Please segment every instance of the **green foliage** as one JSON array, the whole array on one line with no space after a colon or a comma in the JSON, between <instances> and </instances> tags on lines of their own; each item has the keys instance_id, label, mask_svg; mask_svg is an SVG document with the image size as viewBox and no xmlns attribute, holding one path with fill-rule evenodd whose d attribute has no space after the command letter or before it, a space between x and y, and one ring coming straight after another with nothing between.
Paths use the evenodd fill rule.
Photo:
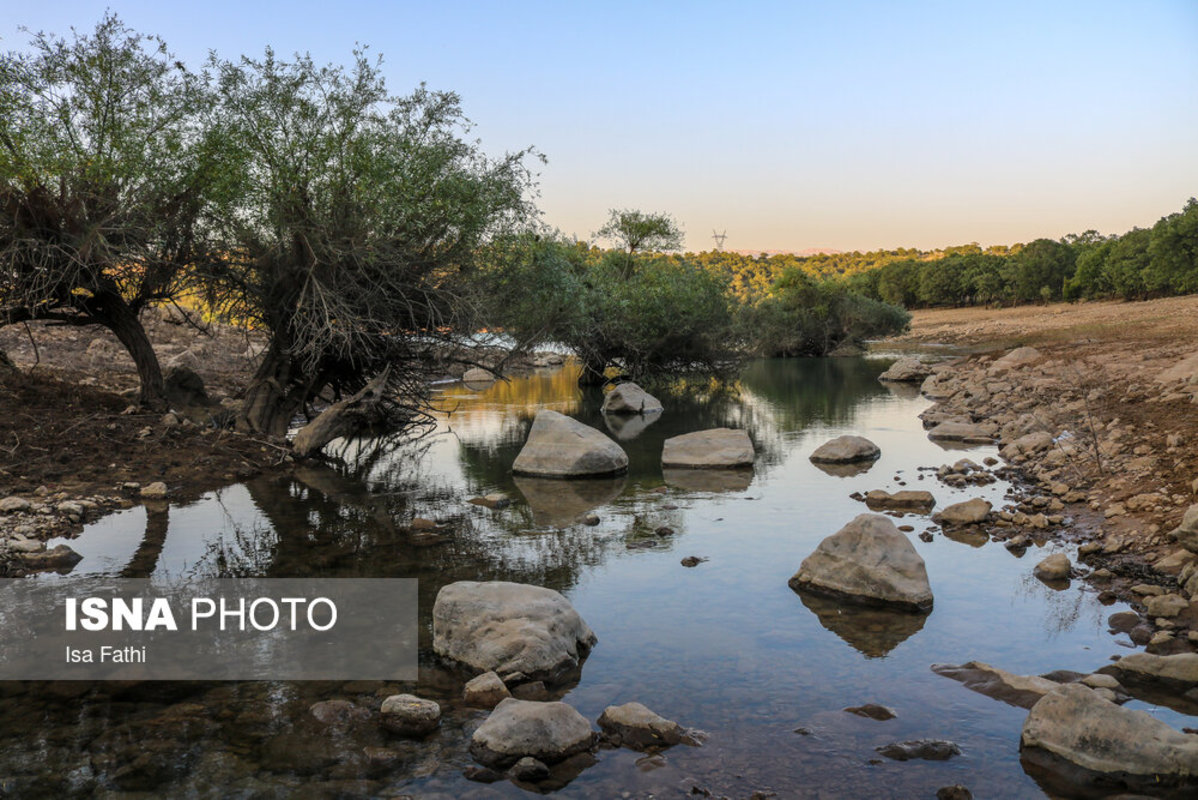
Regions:
<instances>
[{"instance_id":1,"label":"green foliage","mask_svg":"<svg viewBox=\"0 0 1198 800\"><path fill-rule=\"evenodd\" d=\"M632 375L643 376L650 373L715 367L731 354L732 310L724 279L684 259L655 256L633 256L633 270L627 268L629 254L621 251L594 251L550 237L523 236L498 245L491 267L483 273L479 286L489 301L492 321L524 345L550 341L570 347L595 373L612 364Z\"/></svg>"},{"instance_id":2,"label":"green foliage","mask_svg":"<svg viewBox=\"0 0 1198 800\"><path fill-rule=\"evenodd\" d=\"M897 306L871 299L852 291L841 281L815 278L793 267L782 274L767 297L742 312L742 324L751 352L770 356L823 356L842 345L859 343L866 339L894 334L906 329L911 315Z\"/></svg>"}]
</instances>

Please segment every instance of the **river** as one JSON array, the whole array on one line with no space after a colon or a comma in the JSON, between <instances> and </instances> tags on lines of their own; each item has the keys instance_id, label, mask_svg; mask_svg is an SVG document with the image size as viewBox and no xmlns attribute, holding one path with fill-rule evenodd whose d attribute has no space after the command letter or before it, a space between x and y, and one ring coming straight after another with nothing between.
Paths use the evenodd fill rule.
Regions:
<instances>
[{"instance_id":1,"label":"river","mask_svg":"<svg viewBox=\"0 0 1198 800\"><path fill-rule=\"evenodd\" d=\"M229 486L186 504L121 511L92 524L71 544L84 558L62 582L93 576L411 577L420 579L421 677L418 686L318 683L0 684L0 787L21 796L88 796L117 788L180 797L403 796L447 798L523 797L528 792L506 781L487 785L466 780L468 735L486 714L460 705L461 682L438 666L431 652L431 607L439 587L458 579L504 579L545 585L564 593L600 638L565 700L593 721L607 705L635 700L708 736L703 747L676 746L658 757L608 749L557 793L563 797L685 797L695 788L742 799L760 790L789 798L931 798L940 786L961 783L985 799L1045 796L1019 762L1019 732L1027 711L982 696L930 671L930 664L979 660L1018 673L1097 669L1125 650L1106 629L1105 618L1126 606L1103 606L1082 583L1055 590L1032 578L1032 567L1055 546L1033 547L1020 558L983 536L917 536L932 525L926 516L907 515L911 540L926 562L936 604L929 616L862 613L797 596L786 582L818 542L867 509L848 495L873 489L929 489L940 507L979 495L1001 507L1008 483L952 489L921 468L994 455L994 447L947 449L929 440L916 415L930 404L913 389L878 383L886 359L754 361L731 386L698 379L661 392L666 411L649 425L603 419L599 393L579 390L570 367L482 387L442 385L436 428L414 441L353 443L340 452L354 468L306 468L295 479L263 478ZM630 455L630 473L618 479L564 482L513 478L509 471L538 407L563 411L615 436ZM330 731L307 712L318 699L345 698L376 709L381 698L400 689L436 699L446 708L441 731L422 743L391 739L373 724ZM661 472L660 455L664 438L716 426L745 428L754 440L758 460L752 473L718 479L700 472ZM860 475L829 474L807 460L818 444L846 432L866 436L881 446L882 458ZM914 738L951 739L962 754L947 761L889 761L874 752L877 746ZM843 711L869 702L891 707L897 717L881 722ZM495 511L466 501L493 491L510 495L513 505ZM405 523L416 516L446 523L440 530L413 536ZM679 563L691 555L708 559L692 569ZM594 527L577 523L589 511L601 519ZM1132 703L1166 717L1172 712Z\"/></svg>"}]
</instances>

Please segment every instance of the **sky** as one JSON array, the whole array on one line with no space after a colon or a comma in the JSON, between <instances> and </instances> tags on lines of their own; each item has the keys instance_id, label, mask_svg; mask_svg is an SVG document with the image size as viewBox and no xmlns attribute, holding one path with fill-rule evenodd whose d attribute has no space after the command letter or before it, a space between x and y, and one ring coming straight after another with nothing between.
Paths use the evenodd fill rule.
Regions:
<instances>
[{"instance_id":1,"label":"sky","mask_svg":"<svg viewBox=\"0 0 1198 800\"><path fill-rule=\"evenodd\" d=\"M712 232L727 232L726 249L765 250L921 248L968 243L1009 244L1094 229L1107 234L1148 226L1198 194L1198 0L1078 0L914 2L666 2L610 0L601 3L369 0L249 0L178 3L161 0L44 0L38 3L8 3L0 15L0 49L23 49L29 37L20 28L57 33L90 30L108 8L137 31L161 35L179 58L198 67L212 50L222 57L307 52L320 62L348 63L356 43L383 55L388 88L401 95L420 85L457 92L484 150L496 155L533 146L548 159L537 168L543 220L566 234L588 240L615 207L669 213L681 224L690 250L712 249Z\"/></svg>"}]
</instances>

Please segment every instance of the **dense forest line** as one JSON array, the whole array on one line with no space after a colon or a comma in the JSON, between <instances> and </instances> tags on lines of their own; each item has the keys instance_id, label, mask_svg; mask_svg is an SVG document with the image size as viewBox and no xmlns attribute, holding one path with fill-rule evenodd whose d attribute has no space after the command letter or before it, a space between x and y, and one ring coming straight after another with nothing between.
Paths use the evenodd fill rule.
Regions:
<instances>
[{"instance_id":1,"label":"dense forest line","mask_svg":"<svg viewBox=\"0 0 1198 800\"><path fill-rule=\"evenodd\" d=\"M733 252L713 251L679 256L727 278L732 292L740 301L752 303L769 294L776 281L788 270L798 270L817 278L839 280L849 290L874 300L910 308L941 306L1008 305L1079 299L1115 299L1136 300L1198 292L1198 200L1191 198L1181 211L1163 217L1149 229L1135 228L1121 235L1104 236L1092 230L1055 240L1038 239L1028 243L984 248L971 244L928 251L904 249L810 255L743 256Z\"/></svg>"}]
</instances>

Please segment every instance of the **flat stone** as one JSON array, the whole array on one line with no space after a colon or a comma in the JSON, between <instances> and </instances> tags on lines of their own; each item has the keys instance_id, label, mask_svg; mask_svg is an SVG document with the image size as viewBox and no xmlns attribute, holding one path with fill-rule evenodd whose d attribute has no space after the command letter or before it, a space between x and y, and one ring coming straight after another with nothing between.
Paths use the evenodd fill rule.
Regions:
<instances>
[{"instance_id":1,"label":"flat stone","mask_svg":"<svg viewBox=\"0 0 1198 800\"><path fill-rule=\"evenodd\" d=\"M663 444L662 463L663 468L717 469L752 466L755 457L752 442L745 430L723 428L693 432L668 439Z\"/></svg>"},{"instance_id":2,"label":"flat stone","mask_svg":"<svg viewBox=\"0 0 1198 800\"><path fill-rule=\"evenodd\" d=\"M882 705L871 703L856 707L846 707L844 711L855 715L879 721L884 721L896 718L897 715L893 709Z\"/></svg>"},{"instance_id":3,"label":"flat stone","mask_svg":"<svg viewBox=\"0 0 1198 800\"><path fill-rule=\"evenodd\" d=\"M1149 597L1144 600L1148 616L1154 618L1162 618L1171 619L1178 616L1189 607L1189 601L1177 594L1166 594L1161 596Z\"/></svg>"},{"instance_id":4,"label":"flat stone","mask_svg":"<svg viewBox=\"0 0 1198 800\"><path fill-rule=\"evenodd\" d=\"M928 433L928 438L941 441L959 441L979 439L988 441L992 439L989 430L973 423L947 421L941 423L933 428Z\"/></svg>"},{"instance_id":5,"label":"flat stone","mask_svg":"<svg viewBox=\"0 0 1198 800\"><path fill-rule=\"evenodd\" d=\"M165 483L160 482L154 482L140 488L139 493L142 498L147 499L162 499L166 498L169 492L168 488Z\"/></svg>"},{"instance_id":6,"label":"flat stone","mask_svg":"<svg viewBox=\"0 0 1198 800\"><path fill-rule=\"evenodd\" d=\"M865 495L866 505L872 510L894 510L913 511L925 513L931 510L934 506L936 501L931 492L919 490L903 490L893 493L882 490L872 490Z\"/></svg>"},{"instance_id":7,"label":"flat stone","mask_svg":"<svg viewBox=\"0 0 1198 800\"><path fill-rule=\"evenodd\" d=\"M890 382L922 382L932 371L931 367L915 357L905 357L897 360L884 372L879 377L879 381Z\"/></svg>"},{"instance_id":8,"label":"flat stone","mask_svg":"<svg viewBox=\"0 0 1198 800\"><path fill-rule=\"evenodd\" d=\"M380 711L382 727L394 733L410 737L421 737L435 730L440 725L441 711L438 703L409 694L400 694L387 697L383 702Z\"/></svg>"},{"instance_id":9,"label":"flat stone","mask_svg":"<svg viewBox=\"0 0 1198 800\"><path fill-rule=\"evenodd\" d=\"M789 582L792 589L829 593L862 602L893 606L908 610L927 611L932 607L933 599L924 562L910 542L887 517L875 514L861 514L836 533L824 539L804 562Z\"/></svg>"},{"instance_id":10,"label":"flat stone","mask_svg":"<svg viewBox=\"0 0 1198 800\"><path fill-rule=\"evenodd\" d=\"M921 739L898 742L875 748L882 755L893 760L904 761L916 759L943 761L961 753L959 746L952 742L944 740Z\"/></svg>"},{"instance_id":11,"label":"flat stone","mask_svg":"<svg viewBox=\"0 0 1198 800\"><path fill-rule=\"evenodd\" d=\"M602 433L572 418L548 409L542 409L537 413L525 444L512 466L515 474L559 478L616 475L628 470L628 457L619 445Z\"/></svg>"},{"instance_id":12,"label":"flat stone","mask_svg":"<svg viewBox=\"0 0 1198 800\"><path fill-rule=\"evenodd\" d=\"M881 456L880 448L871 441L861 436L845 435L826 442L814 451L809 458L812 462L839 464L872 461L877 460Z\"/></svg>"},{"instance_id":13,"label":"flat stone","mask_svg":"<svg viewBox=\"0 0 1198 800\"><path fill-rule=\"evenodd\" d=\"M1060 684L1044 677L1018 675L979 661L970 661L958 666L947 664L934 664L931 668L935 673L961 682L966 688L1010 705L1029 709L1045 695L1057 688Z\"/></svg>"},{"instance_id":14,"label":"flat stone","mask_svg":"<svg viewBox=\"0 0 1198 800\"><path fill-rule=\"evenodd\" d=\"M32 505L30 501L24 498L15 495L0 499L0 512L9 513L30 511Z\"/></svg>"}]
</instances>

